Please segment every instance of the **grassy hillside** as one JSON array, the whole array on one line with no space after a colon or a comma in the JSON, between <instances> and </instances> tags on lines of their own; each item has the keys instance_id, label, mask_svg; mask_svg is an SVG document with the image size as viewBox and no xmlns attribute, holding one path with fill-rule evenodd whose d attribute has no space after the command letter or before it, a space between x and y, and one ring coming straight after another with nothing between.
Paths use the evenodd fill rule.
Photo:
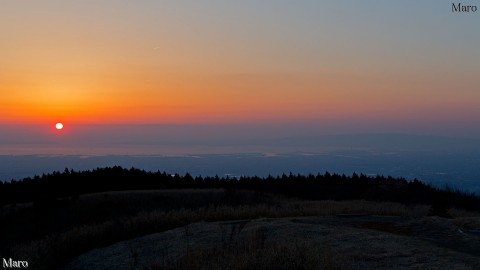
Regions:
<instances>
[{"instance_id":1,"label":"grassy hillside","mask_svg":"<svg viewBox=\"0 0 480 270\"><path fill-rule=\"evenodd\" d=\"M104 247L120 241L184 226L201 221L250 220L260 218L298 217L309 216L330 216L340 214L351 214L397 216L408 218L418 218L434 214L453 217L478 216L479 198L469 194L433 188L418 181L380 177L369 178L363 175L344 176L327 174L314 176L287 175L263 179L255 177L245 177L238 179L211 177L196 177L151 173L138 170L113 167L84 172L67 171L0 185L2 206L0 213L0 229L3 233L0 243L0 257L28 260L33 269L60 269L76 256L95 248ZM198 254L188 258L194 260Z\"/></svg>"}]
</instances>

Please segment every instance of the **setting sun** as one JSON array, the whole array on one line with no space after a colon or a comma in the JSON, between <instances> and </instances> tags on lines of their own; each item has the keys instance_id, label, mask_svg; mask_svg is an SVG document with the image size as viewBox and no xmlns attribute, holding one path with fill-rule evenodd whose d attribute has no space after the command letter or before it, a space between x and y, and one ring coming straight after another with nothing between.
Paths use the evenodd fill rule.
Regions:
<instances>
[{"instance_id":1,"label":"setting sun","mask_svg":"<svg viewBox=\"0 0 480 270\"><path fill-rule=\"evenodd\" d=\"M56 127L57 130L62 130L64 126L63 125L62 123L56 123L55 127Z\"/></svg>"}]
</instances>

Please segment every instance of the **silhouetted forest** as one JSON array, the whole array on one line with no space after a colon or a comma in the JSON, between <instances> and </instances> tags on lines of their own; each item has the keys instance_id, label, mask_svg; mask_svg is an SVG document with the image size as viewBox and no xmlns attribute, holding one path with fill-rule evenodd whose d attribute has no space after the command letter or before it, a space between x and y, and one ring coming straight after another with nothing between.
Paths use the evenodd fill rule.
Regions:
<instances>
[{"instance_id":1,"label":"silhouetted forest","mask_svg":"<svg viewBox=\"0 0 480 270\"><path fill-rule=\"evenodd\" d=\"M188 173L182 176L177 174L173 175L162 172L149 172L133 168L127 169L117 166L79 172L67 169L63 172L55 172L18 181L0 182L0 205L28 202L33 202L38 205L51 204L65 198L75 198L83 194L111 191L132 190L183 189L200 189L223 188L229 190L248 190L272 193L309 200L355 200L359 199L375 201L388 201L409 204L428 204L441 209L453 207L476 211L480 211L480 198L476 195L449 189L440 189L423 183L417 180L409 181L403 178L398 178L379 176L373 177L355 173L351 176L327 173L314 175L303 175L285 174L275 177L270 176L265 178L244 176L238 178L226 177L193 177Z\"/></svg>"}]
</instances>

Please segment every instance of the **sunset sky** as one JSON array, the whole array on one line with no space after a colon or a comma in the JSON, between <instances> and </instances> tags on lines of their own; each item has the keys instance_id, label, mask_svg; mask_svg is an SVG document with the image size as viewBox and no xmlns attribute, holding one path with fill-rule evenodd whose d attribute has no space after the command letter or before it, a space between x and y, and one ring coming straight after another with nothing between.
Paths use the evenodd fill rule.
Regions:
<instances>
[{"instance_id":1,"label":"sunset sky","mask_svg":"<svg viewBox=\"0 0 480 270\"><path fill-rule=\"evenodd\" d=\"M305 130L311 127L318 131L327 126L329 132L393 132L480 137L480 13L452 13L450 1L439 0L357 1L258 0L226 1L156 1L138 0L26 1L2 1L0 11L0 125L4 134L0 144L16 136L15 130L25 130L30 127L51 129L57 121L65 122L66 128L84 125L284 125L301 126Z\"/></svg>"}]
</instances>

